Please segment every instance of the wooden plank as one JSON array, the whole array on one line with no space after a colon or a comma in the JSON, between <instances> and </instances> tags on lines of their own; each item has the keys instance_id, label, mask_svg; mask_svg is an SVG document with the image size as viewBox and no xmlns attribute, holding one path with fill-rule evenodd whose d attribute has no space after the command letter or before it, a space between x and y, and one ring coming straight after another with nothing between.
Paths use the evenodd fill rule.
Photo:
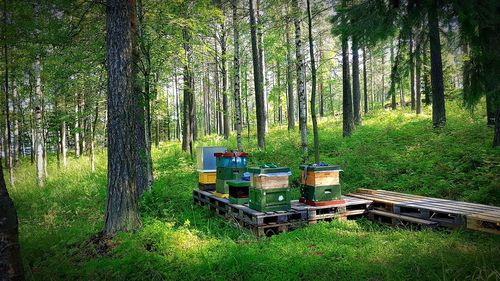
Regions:
<instances>
[{"instance_id":1,"label":"wooden plank","mask_svg":"<svg viewBox=\"0 0 500 281\"><path fill-rule=\"evenodd\" d=\"M407 222L409 222L421 225L428 227L433 228L437 227L438 223L430 221L417 218L400 215L388 212L381 211L377 210L368 210L369 214L379 216L395 219Z\"/></svg>"},{"instance_id":2,"label":"wooden plank","mask_svg":"<svg viewBox=\"0 0 500 281\"><path fill-rule=\"evenodd\" d=\"M251 179L251 186L260 189L268 189L281 188L285 188L289 187L289 177L287 176L252 176Z\"/></svg>"},{"instance_id":3,"label":"wooden plank","mask_svg":"<svg viewBox=\"0 0 500 281\"><path fill-rule=\"evenodd\" d=\"M484 214L475 214L468 216L467 217L467 228L473 230L485 232L500 235L500 218L496 216L491 216L487 213L482 213Z\"/></svg>"}]
</instances>

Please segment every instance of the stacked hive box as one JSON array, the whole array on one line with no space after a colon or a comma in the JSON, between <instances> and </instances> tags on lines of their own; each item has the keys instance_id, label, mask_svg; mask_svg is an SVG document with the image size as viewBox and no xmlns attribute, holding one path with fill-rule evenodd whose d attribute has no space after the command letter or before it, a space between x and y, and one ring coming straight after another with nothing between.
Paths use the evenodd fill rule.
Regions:
<instances>
[{"instance_id":1,"label":"stacked hive box","mask_svg":"<svg viewBox=\"0 0 500 281\"><path fill-rule=\"evenodd\" d=\"M228 186L229 192L229 199L230 203L234 204L238 204L242 205L243 204L248 203L249 197L249 189L250 183L249 181L239 180L231 180L226 182Z\"/></svg>"},{"instance_id":2,"label":"stacked hive box","mask_svg":"<svg viewBox=\"0 0 500 281\"><path fill-rule=\"evenodd\" d=\"M270 168L264 167L262 168L250 168L249 170L251 177L249 192L249 207L262 212L279 211L290 210L290 194L289 181L290 169L283 167L276 167Z\"/></svg>"},{"instance_id":3,"label":"stacked hive box","mask_svg":"<svg viewBox=\"0 0 500 281\"><path fill-rule=\"evenodd\" d=\"M216 190L215 195L222 198L229 198L229 191L227 181L234 180L239 180L243 178L244 174L247 170L247 163L246 159L249 154L242 152L225 152L221 153L215 153L217 170L216 171Z\"/></svg>"},{"instance_id":4,"label":"stacked hive box","mask_svg":"<svg viewBox=\"0 0 500 281\"><path fill-rule=\"evenodd\" d=\"M215 190L216 182L216 159L214 153L222 152L226 151L226 147L197 147L197 169L199 177L199 183L198 185L200 190L210 191Z\"/></svg>"},{"instance_id":5,"label":"stacked hive box","mask_svg":"<svg viewBox=\"0 0 500 281\"><path fill-rule=\"evenodd\" d=\"M327 165L323 166L317 165L300 165L301 173L301 194L302 196L301 201L309 205L316 206L335 204L340 204L344 202L341 199L341 188L339 180L340 167L335 165Z\"/></svg>"}]
</instances>

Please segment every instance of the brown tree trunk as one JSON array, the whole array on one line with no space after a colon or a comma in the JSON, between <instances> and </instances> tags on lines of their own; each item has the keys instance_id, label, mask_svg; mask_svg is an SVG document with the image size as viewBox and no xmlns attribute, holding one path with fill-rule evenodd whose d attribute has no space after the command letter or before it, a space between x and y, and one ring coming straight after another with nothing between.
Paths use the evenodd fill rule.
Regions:
<instances>
[{"instance_id":1,"label":"brown tree trunk","mask_svg":"<svg viewBox=\"0 0 500 281\"><path fill-rule=\"evenodd\" d=\"M350 81L349 60L348 39L348 35L344 33L341 37L342 45L342 65L343 87L343 136L347 137L351 136L354 125L353 118L353 112L351 90ZM342 7L346 7L347 0L342 0Z\"/></svg>"},{"instance_id":2,"label":"brown tree trunk","mask_svg":"<svg viewBox=\"0 0 500 281\"><path fill-rule=\"evenodd\" d=\"M287 113L288 121L288 130L294 129L295 125L295 114L294 95L293 91L292 70L292 65L293 61L291 49L290 31L289 24L290 19L288 16L286 19L286 38L287 60L287 69L286 73L287 87L287 99L288 109Z\"/></svg>"},{"instance_id":3,"label":"brown tree trunk","mask_svg":"<svg viewBox=\"0 0 500 281\"><path fill-rule=\"evenodd\" d=\"M305 91L305 74L304 57L302 52L302 48L300 11L298 0L293 0L294 17L295 33L296 57L297 81L297 87L299 106L299 130L301 137L301 145L303 154L302 159L304 163L308 160L308 154L307 131L307 110L306 105L307 101Z\"/></svg>"},{"instance_id":4,"label":"brown tree trunk","mask_svg":"<svg viewBox=\"0 0 500 281\"><path fill-rule=\"evenodd\" d=\"M360 88L359 69L359 56L358 39L355 35L352 38L352 81L353 93L352 91L353 97L353 116L355 125L361 125L361 92Z\"/></svg>"},{"instance_id":5,"label":"brown tree trunk","mask_svg":"<svg viewBox=\"0 0 500 281\"><path fill-rule=\"evenodd\" d=\"M24 276L22 260L20 250L17 212L13 202L9 195L6 185L3 173L2 164L0 160L0 280L24 280Z\"/></svg>"},{"instance_id":6,"label":"brown tree trunk","mask_svg":"<svg viewBox=\"0 0 500 281\"><path fill-rule=\"evenodd\" d=\"M259 50L257 42L257 25L255 15L255 0L249 0L250 25L251 33L251 40L252 50L254 77L255 98L256 102L255 102L257 125L257 134L258 144L259 148L265 148L265 122L266 124L264 97L262 79L263 76L261 72Z\"/></svg>"},{"instance_id":7,"label":"brown tree trunk","mask_svg":"<svg viewBox=\"0 0 500 281\"><path fill-rule=\"evenodd\" d=\"M367 66L366 62L367 54L366 47L363 47L363 82L364 102L364 113L367 114L369 109L368 99L367 74Z\"/></svg>"},{"instance_id":8,"label":"brown tree trunk","mask_svg":"<svg viewBox=\"0 0 500 281\"><path fill-rule=\"evenodd\" d=\"M133 69L133 50L136 39L137 18L135 13L136 9L135 0L126 1L114 0L107 0L107 58L108 84L108 187L107 204L104 233L113 234L119 231L130 231L140 227L141 223L138 212L138 197L136 167L137 155L134 136L136 131L136 124L135 117L136 109L139 105L134 93L133 85L136 73Z\"/></svg>"},{"instance_id":9,"label":"brown tree trunk","mask_svg":"<svg viewBox=\"0 0 500 281\"><path fill-rule=\"evenodd\" d=\"M241 140L242 122L241 106L240 93L240 73L239 50L239 31L237 9L238 0L232 0L233 18L233 34L234 54L233 58L234 62L234 93L235 113L236 121L237 141L237 145L238 151L243 151Z\"/></svg>"},{"instance_id":10,"label":"brown tree trunk","mask_svg":"<svg viewBox=\"0 0 500 281\"><path fill-rule=\"evenodd\" d=\"M311 89L312 90L311 97L311 114L313 126L314 150L315 159L315 163L320 163L319 146L318 126L317 122L316 109L316 79L317 81L316 72L316 68L314 56L314 50L312 30L312 22L311 7L310 0L305 1L307 5L308 21L308 29L309 45L311 65L312 84Z\"/></svg>"},{"instance_id":11,"label":"brown tree trunk","mask_svg":"<svg viewBox=\"0 0 500 281\"><path fill-rule=\"evenodd\" d=\"M439 29L439 24L437 10L437 0L433 0L428 11L428 22L430 46L431 64L431 73L432 95L432 113L433 127L436 128L442 127L446 125L445 101L444 92L443 75Z\"/></svg>"},{"instance_id":12,"label":"brown tree trunk","mask_svg":"<svg viewBox=\"0 0 500 281\"><path fill-rule=\"evenodd\" d=\"M415 59L415 92L416 98L415 96L416 108L416 114L418 115L422 113L421 89L421 53L420 42L417 42L414 55Z\"/></svg>"}]
</instances>

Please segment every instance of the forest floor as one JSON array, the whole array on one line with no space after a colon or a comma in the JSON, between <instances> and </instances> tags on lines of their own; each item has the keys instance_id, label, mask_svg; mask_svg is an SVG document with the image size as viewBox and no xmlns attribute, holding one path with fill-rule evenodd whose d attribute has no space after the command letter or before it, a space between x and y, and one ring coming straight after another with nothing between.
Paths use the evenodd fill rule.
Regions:
<instances>
[{"instance_id":1,"label":"forest floor","mask_svg":"<svg viewBox=\"0 0 500 281\"><path fill-rule=\"evenodd\" d=\"M197 185L196 165L187 154L181 152L179 143L173 142L153 149L155 182L151 192L147 193L141 201L143 228L135 233L123 234L98 246L88 241L103 228L106 191L106 155L101 153L97 158L96 173L91 175L88 157L69 161L67 169L57 168L55 157L49 161L49 176L46 186L41 189L36 187L34 168L26 158L16 172L17 185L9 190L19 212L21 247L28 279L35 280L410 280L500 280L500 236L468 231L417 231L388 228L363 219L356 221L321 223L291 232L260 239L199 207L192 204L191 192ZM344 193L361 188L383 189L495 205L500 207L500 151L491 149L492 129L486 127L483 112L471 113L450 102L447 109L448 126L438 132L431 130L430 109L426 108L424 114L418 117L408 111L380 111L368 114L351 138L342 139L340 120L325 117L320 123L321 161L342 166L341 182ZM292 168L293 192L297 196L298 167L300 160L300 138L298 132L288 133L285 126L270 129L265 152L256 150L255 140L247 141L246 131L243 146L251 153L250 164L273 162ZM234 135L228 142L217 136L203 138L197 145L224 145L231 149L235 147ZM309 138L312 145L312 133Z\"/></svg>"}]
</instances>

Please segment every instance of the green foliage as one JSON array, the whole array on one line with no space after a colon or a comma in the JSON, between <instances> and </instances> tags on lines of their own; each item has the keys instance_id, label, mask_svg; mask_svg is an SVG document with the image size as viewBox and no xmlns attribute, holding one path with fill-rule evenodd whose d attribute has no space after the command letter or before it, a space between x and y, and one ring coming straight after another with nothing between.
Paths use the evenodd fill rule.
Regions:
<instances>
[{"instance_id":1,"label":"green foliage","mask_svg":"<svg viewBox=\"0 0 500 281\"><path fill-rule=\"evenodd\" d=\"M90 174L90 164L87 157L69 161L67 169L56 167L55 158L49 161L49 177L45 189L36 188L34 167L25 162L17 171L18 184L10 190L19 213L22 249L29 280L233 280L437 280L494 280L499 278L500 237L467 231L435 232L393 229L364 220L342 222L322 223L270 238L258 239L251 234L191 203L191 191L197 184L195 165L187 153L181 152L179 142L165 143L153 151L156 181L151 191L143 196L140 209L144 227L135 233L122 234L104 245L88 243L89 239L102 229L106 191L106 154L98 154L95 176ZM375 112L365 117L363 126L357 129L349 139L341 138L341 125L331 118L320 121L321 153L325 162L341 165L344 171L341 178L344 193L363 187L391 190L499 205L500 153L489 147L490 132L479 117L449 102L448 126L439 132L429 131L430 111L427 107L419 118L405 111ZM251 152L250 165L272 162L291 167L294 197L298 197L298 188L300 144L298 131L287 133L286 129L270 128L266 150L257 150L254 136L242 144ZM208 136L196 145L224 145L231 149L237 147L234 135L228 142L217 136Z\"/></svg>"}]
</instances>

